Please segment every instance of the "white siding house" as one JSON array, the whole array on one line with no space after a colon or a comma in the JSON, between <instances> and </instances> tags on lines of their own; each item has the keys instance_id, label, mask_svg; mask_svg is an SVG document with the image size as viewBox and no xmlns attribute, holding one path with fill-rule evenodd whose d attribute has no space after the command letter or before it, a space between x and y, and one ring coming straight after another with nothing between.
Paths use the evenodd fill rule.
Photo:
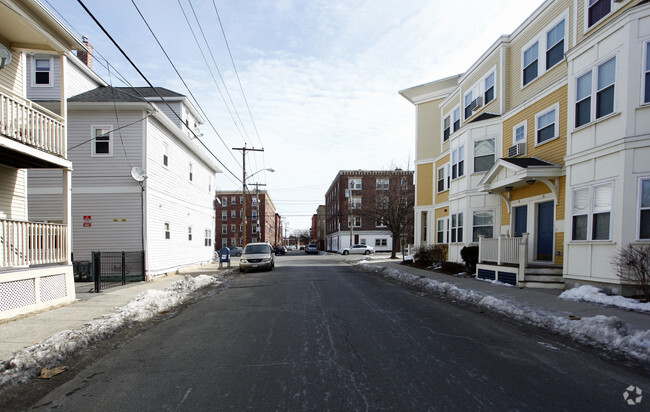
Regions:
<instances>
[{"instance_id":1,"label":"white siding house","mask_svg":"<svg viewBox=\"0 0 650 412\"><path fill-rule=\"evenodd\" d=\"M75 166L72 182L73 257L75 261L91 261L91 252L145 251L146 276L150 277L176 270L180 267L212 261L215 218L214 201L214 178L219 169L182 127L186 122L194 125L195 118L188 119L188 114L195 113L184 96L166 89L99 87L68 100L69 131L69 154ZM30 195L30 213L40 213L44 204L48 204L53 191L51 181L54 177L31 173L29 179ZM131 173L135 170L145 170L144 180L136 180ZM170 99L173 113L160 98ZM37 216L43 220L56 220L57 216ZM171 120L166 113L176 118Z\"/></svg>"}]
</instances>

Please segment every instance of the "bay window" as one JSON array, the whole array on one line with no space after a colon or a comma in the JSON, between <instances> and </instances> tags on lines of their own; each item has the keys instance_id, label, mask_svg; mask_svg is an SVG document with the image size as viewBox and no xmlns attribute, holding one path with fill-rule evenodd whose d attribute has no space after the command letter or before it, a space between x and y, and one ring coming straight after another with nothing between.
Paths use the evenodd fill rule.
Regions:
<instances>
[{"instance_id":1,"label":"bay window","mask_svg":"<svg viewBox=\"0 0 650 412\"><path fill-rule=\"evenodd\" d=\"M595 120L614 112L616 69L616 57L613 57L577 78L576 85L575 128L590 123L594 118Z\"/></svg>"},{"instance_id":2,"label":"bay window","mask_svg":"<svg viewBox=\"0 0 650 412\"><path fill-rule=\"evenodd\" d=\"M474 172L478 172L485 171L489 170L495 162L495 139L488 139L474 142Z\"/></svg>"},{"instance_id":3,"label":"bay window","mask_svg":"<svg viewBox=\"0 0 650 412\"><path fill-rule=\"evenodd\" d=\"M613 183L606 183L573 190L572 227L572 240L610 240L610 228L613 188Z\"/></svg>"},{"instance_id":4,"label":"bay window","mask_svg":"<svg viewBox=\"0 0 650 412\"><path fill-rule=\"evenodd\" d=\"M480 234L487 238L493 238L494 211L490 210L482 210L480 211L473 211L473 223L472 227L473 231L473 241L478 242Z\"/></svg>"},{"instance_id":5,"label":"bay window","mask_svg":"<svg viewBox=\"0 0 650 412\"><path fill-rule=\"evenodd\" d=\"M650 178L642 178L639 183L639 213L638 211L639 219L639 239L646 240L650 240Z\"/></svg>"}]
</instances>

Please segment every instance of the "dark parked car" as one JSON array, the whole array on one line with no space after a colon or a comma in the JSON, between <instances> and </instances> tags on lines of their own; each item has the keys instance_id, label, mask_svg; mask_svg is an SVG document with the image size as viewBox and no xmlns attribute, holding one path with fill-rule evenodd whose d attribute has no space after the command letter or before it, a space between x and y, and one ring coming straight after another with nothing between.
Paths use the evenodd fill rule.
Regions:
<instances>
[{"instance_id":1,"label":"dark parked car","mask_svg":"<svg viewBox=\"0 0 650 412\"><path fill-rule=\"evenodd\" d=\"M287 251L286 247L282 246L278 246L274 248L276 249L274 250L276 255L286 255Z\"/></svg>"},{"instance_id":2,"label":"dark parked car","mask_svg":"<svg viewBox=\"0 0 650 412\"><path fill-rule=\"evenodd\" d=\"M241 256L242 250L241 248L235 247L230 247L230 255L234 257L235 256Z\"/></svg>"},{"instance_id":3,"label":"dark parked car","mask_svg":"<svg viewBox=\"0 0 650 412\"><path fill-rule=\"evenodd\" d=\"M318 249L317 245L312 244L305 246L305 253L310 254L318 254Z\"/></svg>"}]
</instances>

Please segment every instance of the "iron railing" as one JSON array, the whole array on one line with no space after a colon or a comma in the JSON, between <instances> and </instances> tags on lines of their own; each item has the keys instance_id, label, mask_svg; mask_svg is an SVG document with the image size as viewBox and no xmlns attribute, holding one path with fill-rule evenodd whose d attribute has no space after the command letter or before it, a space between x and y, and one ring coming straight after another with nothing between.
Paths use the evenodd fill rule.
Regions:
<instances>
[{"instance_id":1,"label":"iron railing","mask_svg":"<svg viewBox=\"0 0 650 412\"><path fill-rule=\"evenodd\" d=\"M145 264L144 251L124 252L107 252L93 251L91 266L95 292L99 292L104 289L124 285L129 282L137 282L145 280Z\"/></svg>"},{"instance_id":2,"label":"iron railing","mask_svg":"<svg viewBox=\"0 0 650 412\"><path fill-rule=\"evenodd\" d=\"M61 264L68 262L69 248L67 241L67 225L0 219L0 267L24 267L32 265L51 264Z\"/></svg>"},{"instance_id":3,"label":"iron railing","mask_svg":"<svg viewBox=\"0 0 650 412\"><path fill-rule=\"evenodd\" d=\"M48 110L35 104L29 100L14 95L10 95L0 90L0 134L10 138L26 145L60 157L66 158L65 123L63 118Z\"/></svg>"}]
</instances>

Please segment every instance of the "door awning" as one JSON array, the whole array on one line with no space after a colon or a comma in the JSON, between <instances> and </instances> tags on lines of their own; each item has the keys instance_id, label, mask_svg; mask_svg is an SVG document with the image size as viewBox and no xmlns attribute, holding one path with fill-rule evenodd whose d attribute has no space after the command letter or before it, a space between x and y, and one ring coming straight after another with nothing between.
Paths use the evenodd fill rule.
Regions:
<instances>
[{"instance_id":1,"label":"door awning","mask_svg":"<svg viewBox=\"0 0 650 412\"><path fill-rule=\"evenodd\" d=\"M563 176L565 173L563 166L555 164L536 158L531 157L529 158L500 158L490 169L479 183L477 187L478 191L497 193L508 191L518 187L533 184L538 181L545 183Z\"/></svg>"}]
</instances>

